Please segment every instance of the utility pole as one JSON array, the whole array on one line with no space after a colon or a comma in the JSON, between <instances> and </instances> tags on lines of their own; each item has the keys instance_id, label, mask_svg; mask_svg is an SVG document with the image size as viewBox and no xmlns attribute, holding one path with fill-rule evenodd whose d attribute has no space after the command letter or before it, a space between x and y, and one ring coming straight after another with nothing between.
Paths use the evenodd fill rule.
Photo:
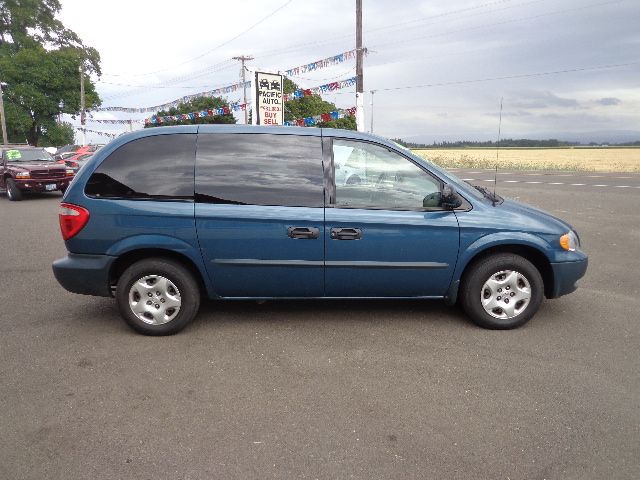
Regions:
<instances>
[{"instance_id":1,"label":"utility pole","mask_svg":"<svg viewBox=\"0 0 640 480\"><path fill-rule=\"evenodd\" d=\"M2 87L2 83L0 80L0 119L1 127L3 138L3 144L4 146L8 145L8 140L6 126L4 107Z\"/></svg>"},{"instance_id":2,"label":"utility pole","mask_svg":"<svg viewBox=\"0 0 640 480\"><path fill-rule=\"evenodd\" d=\"M362 0L356 0L356 117L357 131L361 132L365 130L364 123L364 110L363 105L364 101L363 70L363 59L362 36Z\"/></svg>"},{"instance_id":3,"label":"utility pole","mask_svg":"<svg viewBox=\"0 0 640 480\"><path fill-rule=\"evenodd\" d=\"M82 146L86 146L85 129L86 120L85 107L85 102L84 79L84 75L82 63L79 67L80 79L80 107L81 113L80 111L81 127L81 140Z\"/></svg>"},{"instance_id":4,"label":"utility pole","mask_svg":"<svg viewBox=\"0 0 640 480\"><path fill-rule=\"evenodd\" d=\"M373 101L374 97L373 97L376 90L371 90L370 93L371 94L370 107L371 112L370 123L371 123L370 132L371 133L373 134L373 120L374 116L373 115L374 111L373 107L374 103Z\"/></svg>"},{"instance_id":5,"label":"utility pole","mask_svg":"<svg viewBox=\"0 0 640 480\"><path fill-rule=\"evenodd\" d=\"M245 61L249 61L255 58L251 56L247 56L241 55L243 56L238 56L232 57L233 60L237 60L241 62L241 78L243 86L243 100L245 105L244 114L245 119L244 123L247 124L248 122L248 110L246 105L247 103L247 94L245 74L246 70L245 65Z\"/></svg>"}]
</instances>

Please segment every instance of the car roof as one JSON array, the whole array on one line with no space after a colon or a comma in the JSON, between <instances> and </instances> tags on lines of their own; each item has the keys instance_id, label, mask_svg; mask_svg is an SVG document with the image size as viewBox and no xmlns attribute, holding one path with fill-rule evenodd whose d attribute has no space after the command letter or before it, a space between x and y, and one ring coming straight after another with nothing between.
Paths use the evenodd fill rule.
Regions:
<instances>
[{"instance_id":1,"label":"car roof","mask_svg":"<svg viewBox=\"0 0 640 480\"><path fill-rule=\"evenodd\" d=\"M0 154L1 154L6 151L13 150L22 150L43 151L45 147L35 147L27 145L0 145Z\"/></svg>"},{"instance_id":2,"label":"car roof","mask_svg":"<svg viewBox=\"0 0 640 480\"><path fill-rule=\"evenodd\" d=\"M27 144L10 144L6 145L0 145L0 150L6 150L25 149L42 149L45 147L37 147L31 146Z\"/></svg>"},{"instance_id":3,"label":"car roof","mask_svg":"<svg viewBox=\"0 0 640 480\"><path fill-rule=\"evenodd\" d=\"M148 128L125 134L118 137L118 143L126 143L134 139L155 135L185 133L231 133L235 134L250 133L277 134L307 136L324 136L366 140L373 141L389 144L391 143L388 139L367 133L341 129L287 126L240 125L218 124L202 124L200 125L162 126L158 127Z\"/></svg>"}]
</instances>

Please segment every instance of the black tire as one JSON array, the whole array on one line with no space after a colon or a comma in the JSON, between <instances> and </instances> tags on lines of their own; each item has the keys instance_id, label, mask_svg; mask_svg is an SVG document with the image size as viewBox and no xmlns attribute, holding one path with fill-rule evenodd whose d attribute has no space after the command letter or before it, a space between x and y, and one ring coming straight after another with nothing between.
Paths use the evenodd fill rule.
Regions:
<instances>
[{"instance_id":1,"label":"black tire","mask_svg":"<svg viewBox=\"0 0 640 480\"><path fill-rule=\"evenodd\" d=\"M68 185L66 186L62 186L60 189L61 194L62 194L63 196L66 191L68 187Z\"/></svg>"},{"instance_id":2,"label":"black tire","mask_svg":"<svg viewBox=\"0 0 640 480\"><path fill-rule=\"evenodd\" d=\"M170 335L177 333L192 321L198 312L200 301L200 289L192 273L181 264L173 260L161 258L151 258L136 262L127 268L118 280L116 291L116 299L121 315L128 325L139 333L155 336ZM135 304L146 311L140 313L146 320L139 318L130 305L130 299ZM154 283L159 281L168 287L160 287L155 291ZM180 304L178 311L170 304L175 303L177 298ZM151 277L142 282L136 283L146 277ZM157 321L166 321L166 323L154 323ZM134 283L139 286L133 290ZM169 281L164 282L161 277ZM149 293L153 294L147 299Z\"/></svg>"},{"instance_id":3,"label":"black tire","mask_svg":"<svg viewBox=\"0 0 640 480\"><path fill-rule=\"evenodd\" d=\"M6 186L7 196L10 201L18 201L22 200L23 195L15 183L14 179L8 178L6 181Z\"/></svg>"},{"instance_id":4,"label":"black tire","mask_svg":"<svg viewBox=\"0 0 640 480\"><path fill-rule=\"evenodd\" d=\"M460 300L462 307L474 323L482 327L492 329L510 329L518 327L529 321L535 314L541 305L544 295L544 284L541 274L533 264L521 256L513 254L497 254L477 260L470 266L463 279L461 286ZM501 272L514 272L511 276ZM527 300L527 290L530 296ZM486 308L482 303L486 301Z\"/></svg>"}]
</instances>

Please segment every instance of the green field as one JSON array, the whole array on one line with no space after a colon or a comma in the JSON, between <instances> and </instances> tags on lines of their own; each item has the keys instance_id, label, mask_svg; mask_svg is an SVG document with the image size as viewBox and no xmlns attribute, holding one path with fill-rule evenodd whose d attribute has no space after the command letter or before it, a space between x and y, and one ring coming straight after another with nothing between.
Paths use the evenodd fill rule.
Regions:
<instances>
[{"instance_id":1,"label":"green field","mask_svg":"<svg viewBox=\"0 0 640 480\"><path fill-rule=\"evenodd\" d=\"M606 172L640 172L640 148L626 147L575 147L571 148L500 148L496 161L496 148L422 149L412 150L417 154L445 168L468 168L491 169L497 165L499 169L530 170L556 170Z\"/></svg>"}]
</instances>

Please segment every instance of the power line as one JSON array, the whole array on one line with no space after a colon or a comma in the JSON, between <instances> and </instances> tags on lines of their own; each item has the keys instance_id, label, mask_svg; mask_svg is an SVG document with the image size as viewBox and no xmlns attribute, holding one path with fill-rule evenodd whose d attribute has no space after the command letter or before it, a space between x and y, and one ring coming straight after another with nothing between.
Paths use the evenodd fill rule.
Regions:
<instances>
[{"instance_id":1,"label":"power line","mask_svg":"<svg viewBox=\"0 0 640 480\"><path fill-rule=\"evenodd\" d=\"M353 37L352 33L343 35L331 36L331 39L302 43L297 43L293 46L285 49L279 49L262 52L259 56L261 59L280 56L299 50L306 50L310 47L317 46L324 46L343 42L343 39ZM464 9L454 10L435 15L424 17L418 19L396 23L376 28L363 30L364 34L368 36L372 33L386 29L393 29L398 27L402 27L408 23L422 22L480 8L506 2L512 0L499 0L501 1L491 2L474 7ZM548 0L531 0L525 2L496 9L460 17L458 18L469 18L481 15L491 14L500 11L546 1ZM389 36L389 32L385 32L385 36ZM442 21L436 23L441 25ZM416 26L407 28L416 28Z\"/></svg>"},{"instance_id":2,"label":"power line","mask_svg":"<svg viewBox=\"0 0 640 480\"><path fill-rule=\"evenodd\" d=\"M258 54L260 59L276 57L289 54L301 50L308 50L309 47L331 45L343 42L343 38L353 37L352 33L343 35L333 36L332 39L302 43L298 43L291 47L283 49L270 50ZM373 29L365 29L364 34L368 35L373 32L384 29L401 27L409 22L422 22L436 18L492 5L502 2L491 2L479 6L466 9L455 10L436 15L390 25ZM495 12L542 2L548 0L530 0L530 1L508 6L503 8L491 10L470 15L458 17L462 19L476 17L482 15L495 13ZM457 33L464 32L475 29L480 29L497 24L488 24L470 28L453 30L428 36L415 37L416 39L437 37ZM503 22L498 24L531 19L536 17L529 16ZM572 11L572 9L562 11L546 13L541 16L545 16ZM400 40L398 43L405 43L415 39ZM616 3L626 0L616 0L614 1L605 3ZM388 45L385 44L381 45L375 45L374 48ZM385 32L385 36L388 36L390 32ZM579 7L576 9L588 8L588 7Z\"/></svg>"},{"instance_id":3,"label":"power line","mask_svg":"<svg viewBox=\"0 0 640 480\"><path fill-rule=\"evenodd\" d=\"M436 34L407 38L392 42L382 44L374 45L370 47L372 49L412 42L416 40L427 38L434 38L462 32L466 32L512 23L528 20L532 20L549 16L562 14L586 9L623 2L627 0L614 0L610 1L593 4L545 13L531 16L517 18L473 27L460 29Z\"/></svg>"},{"instance_id":4,"label":"power line","mask_svg":"<svg viewBox=\"0 0 640 480\"><path fill-rule=\"evenodd\" d=\"M131 75L117 74L104 74L111 76L125 76L136 77L156 74L197 60L206 56L218 49L232 42L253 29L265 21L290 4L294 0L287 0L286 2L258 21L243 31L228 40L197 56L178 64L151 72Z\"/></svg>"},{"instance_id":5,"label":"power line","mask_svg":"<svg viewBox=\"0 0 640 480\"><path fill-rule=\"evenodd\" d=\"M157 88L209 88L209 85L190 85L186 86L170 85L151 85L133 84L129 84L97 80L94 82L107 85L128 87L137 88L146 88L144 89L150 88L152 89Z\"/></svg>"},{"instance_id":6,"label":"power line","mask_svg":"<svg viewBox=\"0 0 640 480\"><path fill-rule=\"evenodd\" d=\"M490 6L511 2L513 0L498 0L466 8L444 12L443 13L406 21L366 30L366 33L370 33L383 30L392 29L400 26L404 26L413 23L420 23L425 21L444 17L475 10ZM538 3L545 0L534 0L520 4L513 5L497 10L492 10L485 12L480 12L480 14L495 13L496 11L513 8L533 3Z\"/></svg>"},{"instance_id":7,"label":"power line","mask_svg":"<svg viewBox=\"0 0 640 480\"><path fill-rule=\"evenodd\" d=\"M445 82L399 87L377 88L376 91L393 91L409 89L437 87L455 85L477 83L491 81L514 79L545 76L568 73L586 71L592 71L617 68L640 64L640 61L636 61L626 63L606 65L590 67L583 67L561 70L523 74L510 75L497 77L491 77L485 78Z\"/></svg>"},{"instance_id":8,"label":"power line","mask_svg":"<svg viewBox=\"0 0 640 480\"><path fill-rule=\"evenodd\" d=\"M312 78L293 75L290 77L293 78L302 80L313 81L321 81L332 80L338 78L340 78L351 72L355 70L355 67L352 67L347 70L339 73L330 77L321 78L317 79Z\"/></svg>"},{"instance_id":9,"label":"power line","mask_svg":"<svg viewBox=\"0 0 640 480\"><path fill-rule=\"evenodd\" d=\"M428 20L450 16L460 13L471 11L513 1L511 0L497 0L472 7L448 11L438 14L398 23L372 29L364 29L364 33L367 34L380 30L390 29L410 23L421 22ZM297 43L292 47L283 49L281 48L270 50L263 52L260 58L266 58L278 56L300 50L304 50L311 46L315 46L328 45L342 42L342 39L352 37L354 34L344 34L346 35L333 36L331 40L307 42L308 43ZM245 31L227 42L232 41L272 16L294 0L290 0L269 15L250 27ZM505 7L499 10L504 10L534 3L537 3L548 0L532 0L526 2ZM169 69L169 67L155 72L150 72L143 74L129 75L133 77L148 75ZM195 58L197 59L210 53L224 44L223 44ZM480 12L479 15L493 13L498 10L491 10L486 12ZM106 73L103 75L112 76L127 76L124 74L110 74ZM190 59L179 65L192 61L195 59Z\"/></svg>"},{"instance_id":10,"label":"power line","mask_svg":"<svg viewBox=\"0 0 640 480\"><path fill-rule=\"evenodd\" d=\"M450 16L491 6L510 2L513 0L497 0L467 8L448 11L443 13L406 21L371 29L366 29L365 32L367 34L381 30L391 29L411 23L422 22L429 20ZM351 37L352 33L335 37L331 40L323 41L316 41L298 44L289 48L269 50L260 55L261 58L266 58L284 55L295 51L304 50L311 46L327 45L341 42L343 38ZM193 74L186 76L175 77L164 82L164 85L141 85L121 84L114 82L100 81L100 83L121 86L139 88L169 88L171 84L179 83L184 80L196 78L211 72L211 69L223 65L228 62L222 62L198 71ZM532 0L526 2L513 5L500 9L480 13L472 16L493 13L499 10L504 10L534 3L538 3L547 0ZM278 11L278 9L249 28L250 29L267 19ZM120 93L117 98L130 95L128 93L120 95ZM138 74L130 76L141 76L147 74ZM185 86L175 88L191 88ZM280 9L285 7L288 3L280 7ZM204 87L196 86L192 88L202 88ZM206 55L205 53L196 58ZM183 62L186 63L194 59ZM235 37L242 35L242 33Z\"/></svg>"},{"instance_id":11,"label":"power line","mask_svg":"<svg viewBox=\"0 0 640 480\"><path fill-rule=\"evenodd\" d=\"M164 87L169 87L181 82L182 81L191 80L208 75L213 72L223 71L235 65L234 61L229 60L221 62L204 70L201 70L190 75L185 75L164 81ZM133 90L125 90L105 98L104 100L111 100L128 96L134 95L143 90L145 90L150 87L147 84Z\"/></svg>"}]
</instances>

